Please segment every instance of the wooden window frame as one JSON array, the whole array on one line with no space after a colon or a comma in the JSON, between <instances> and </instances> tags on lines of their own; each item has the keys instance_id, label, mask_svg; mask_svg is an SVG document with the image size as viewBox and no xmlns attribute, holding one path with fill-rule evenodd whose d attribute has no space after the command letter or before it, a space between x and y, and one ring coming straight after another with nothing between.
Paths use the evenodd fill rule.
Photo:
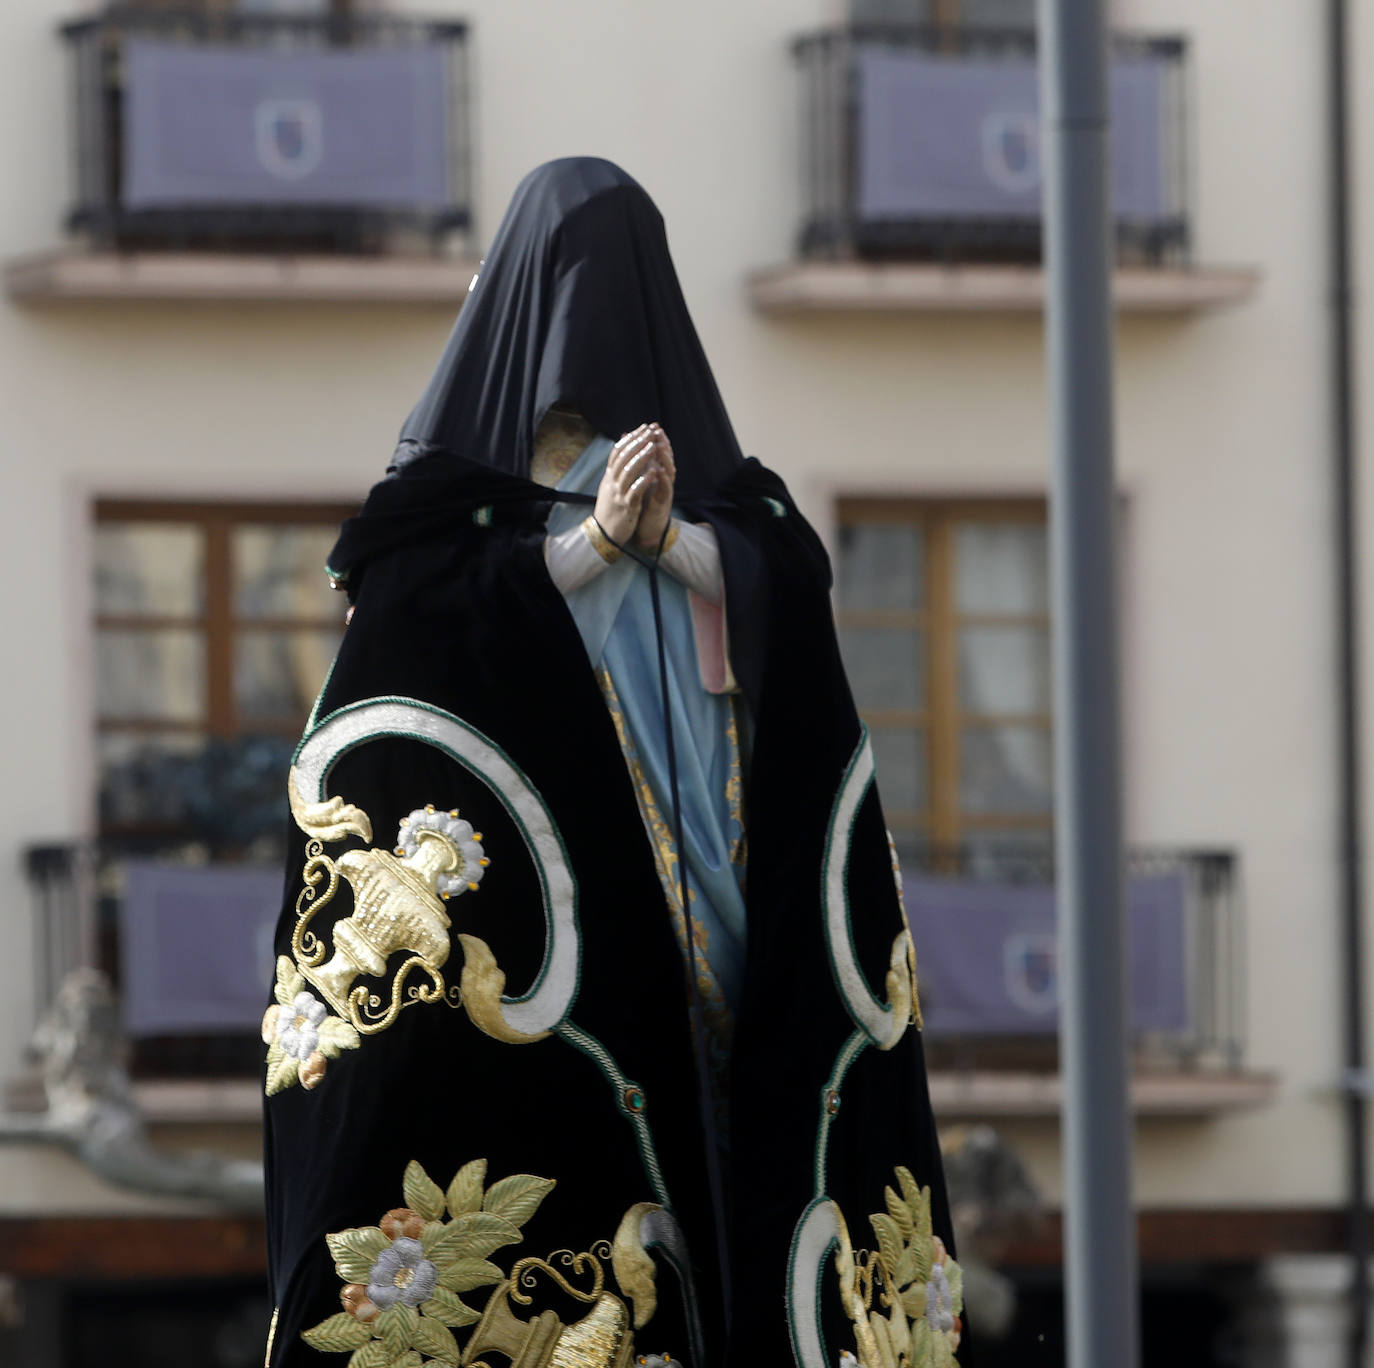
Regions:
<instances>
[{"instance_id":1,"label":"wooden window frame","mask_svg":"<svg viewBox=\"0 0 1374 1368\"><path fill-rule=\"evenodd\" d=\"M958 632L965 626L1050 626L1049 614L960 614L955 607L955 531L960 523L1014 523L1047 526L1046 501L1038 498L881 498L839 495L836 500L836 530L855 524L885 524L920 528L922 534L925 601L916 611L867 611L837 607L836 622L838 627L896 627L920 630L924 642L926 690L925 706L914 710L860 710L865 723L921 729L926 739L928 807L920 811L888 810L887 815L895 834L910 833L939 848L954 847L981 831L1022 830L1050 838L1053 814L967 813L961 805L961 733L965 726L1026 725L1053 731L1052 714L1018 714L1011 716L964 713L959 703Z\"/></svg>"}]
</instances>

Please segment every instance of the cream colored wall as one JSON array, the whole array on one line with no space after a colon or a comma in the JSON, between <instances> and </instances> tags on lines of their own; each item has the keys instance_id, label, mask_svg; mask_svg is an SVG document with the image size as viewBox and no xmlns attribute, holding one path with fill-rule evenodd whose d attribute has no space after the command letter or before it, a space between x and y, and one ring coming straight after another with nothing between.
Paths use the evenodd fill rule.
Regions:
<instances>
[{"instance_id":1,"label":"cream colored wall","mask_svg":"<svg viewBox=\"0 0 1374 1368\"><path fill-rule=\"evenodd\" d=\"M1329 1086L1337 1068L1334 851L1319 106L1319 16L1304 5L1122 0L1121 22L1193 36L1199 258L1263 266L1266 281L1255 304L1200 320L1126 320L1119 332L1120 462L1129 503L1126 575L1129 830L1135 842L1235 846L1242 852L1249 918L1251 1064L1282 1073L1277 1105L1219 1123L1150 1123L1139 1131L1139 1199L1148 1204L1334 1203L1340 1196L1340 1129ZM1047 450L1039 321L990 318L765 320L747 309L740 284L746 269L787 259L799 209L796 88L785 41L831 12L833 0L700 0L689 6L614 0L475 0L431 6L473 19L479 126L478 205L484 239L522 172L547 157L588 151L616 158L641 178L663 209L686 291L746 448L783 470L817 524L828 527L832 492L1043 489ZM359 496L377 472L451 322L444 309L324 306L71 305L43 310L0 306L0 398L7 497L0 502L0 632L11 667L0 676L6 778L0 808L10 894L0 905L9 989L0 996L0 1076L12 1069L28 1027L28 908L17 864L24 844L87 830L91 764L84 510L93 494ZM53 246L66 194L66 74L53 28L65 9L49 0L10 0L0 11L0 115L12 131L0 155L0 256ZM50 1191L62 1186L48 1160L0 1156L0 1209L43 1171ZM1010 1126L1050 1191L1059 1187L1053 1126Z\"/></svg>"}]
</instances>

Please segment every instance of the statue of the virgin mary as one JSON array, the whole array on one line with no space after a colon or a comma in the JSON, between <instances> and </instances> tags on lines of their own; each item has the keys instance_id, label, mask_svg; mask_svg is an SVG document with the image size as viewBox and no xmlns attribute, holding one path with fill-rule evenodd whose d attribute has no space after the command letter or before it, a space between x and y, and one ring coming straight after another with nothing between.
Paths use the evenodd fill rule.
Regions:
<instances>
[{"instance_id":1,"label":"statue of the virgin mary","mask_svg":"<svg viewBox=\"0 0 1374 1368\"><path fill-rule=\"evenodd\" d=\"M339 539L328 571L353 600L352 622L293 761L289 787L294 824L273 1002L264 1020L269 1252L276 1313L268 1367L416 1368L425 1363L548 1368L664 1362L708 1368L951 1366L961 1338L961 1294L921 1053L914 959L867 743L839 661L825 551L777 476L742 454L681 295L659 214L640 185L607 161L578 157L541 166L522 182L387 473Z\"/></svg>"}]
</instances>

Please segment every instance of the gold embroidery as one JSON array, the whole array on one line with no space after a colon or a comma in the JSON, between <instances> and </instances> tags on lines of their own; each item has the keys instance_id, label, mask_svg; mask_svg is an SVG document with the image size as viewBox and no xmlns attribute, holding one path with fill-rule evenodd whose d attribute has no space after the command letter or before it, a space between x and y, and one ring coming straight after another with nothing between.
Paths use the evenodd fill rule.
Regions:
<instances>
[{"instance_id":1,"label":"gold embroidery","mask_svg":"<svg viewBox=\"0 0 1374 1368\"><path fill-rule=\"evenodd\" d=\"M614 1247L604 1240L585 1251L557 1250L545 1257L521 1257L506 1274L491 1258L499 1248L520 1243L523 1229L556 1182L520 1173L485 1187L486 1160L474 1160L460 1169L446 1191L439 1188L416 1161L408 1164L402 1188L407 1205L388 1212L376 1226L351 1229L326 1236L337 1274L344 1283L340 1296L343 1310L303 1333L302 1339L315 1350L353 1354L352 1364L421 1363L421 1354L446 1365L491 1368L481 1356L493 1352L527 1368L626 1368L635 1352L630 1314L621 1298L606 1290L606 1263L620 1282L622 1267L633 1268L626 1291L640 1311L634 1326L648 1322L655 1304L653 1264L640 1242L639 1225L645 1214L661 1209L649 1203L633 1206L621 1223ZM583 1319L567 1325L553 1309L542 1309L527 1321L513 1309L533 1307L545 1277L564 1295L591 1307ZM458 1295L491 1286L484 1310L479 1314ZM475 1326L464 1346L452 1332Z\"/></svg>"},{"instance_id":2,"label":"gold embroidery","mask_svg":"<svg viewBox=\"0 0 1374 1368\"><path fill-rule=\"evenodd\" d=\"M909 994L908 1019L919 1030L923 1030L923 1018L919 1001L917 961L914 941L910 934L904 899L904 893L899 859L894 840L889 830L887 836L898 903L903 929L894 945L890 971L887 979L888 1001L900 1013L899 1001ZM908 981L903 985L898 985L893 974L900 974ZM899 968L899 953L906 962Z\"/></svg>"},{"instance_id":3,"label":"gold embroidery","mask_svg":"<svg viewBox=\"0 0 1374 1368\"><path fill-rule=\"evenodd\" d=\"M642 549L651 553L655 553L661 557L667 555L675 545L680 535L680 528L677 520L671 517L663 539L661 550L656 543L646 544L641 539L640 544Z\"/></svg>"},{"instance_id":4,"label":"gold embroidery","mask_svg":"<svg viewBox=\"0 0 1374 1368\"><path fill-rule=\"evenodd\" d=\"M609 538L602 529L594 516L588 516L581 525L585 536L606 564L613 564L620 560L623 553Z\"/></svg>"},{"instance_id":5,"label":"gold embroidery","mask_svg":"<svg viewBox=\"0 0 1374 1368\"><path fill-rule=\"evenodd\" d=\"M738 868L747 865L747 843L743 796L741 753L738 718L736 700L732 698L730 702L727 736L730 758L729 774L727 779L725 793L732 821L736 824L738 831L730 845L730 863Z\"/></svg>"},{"instance_id":6,"label":"gold embroidery","mask_svg":"<svg viewBox=\"0 0 1374 1368\"><path fill-rule=\"evenodd\" d=\"M855 1251L841 1216L836 1266L842 1303L855 1328L858 1368L894 1368L894 1364L918 1368L957 1368L956 1355L962 1332L962 1272L932 1228L930 1188L919 1188L908 1169L896 1168L900 1195L890 1187L885 1188L886 1211L869 1217L879 1249Z\"/></svg>"},{"instance_id":7,"label":"gold embroidery","mask_svg":"<svg viewBox=\"0 0 1374 1368\"><path fill-rule=\"evenodd\" d=\"M275 1004L263 1017L262 1036L268 1047L265 1091L269 1096L296 1083L312 1090L324 1076L327 1061L394 1023L403 1008L416 1003L461 1005L463 995L441 973L449 958L451 921L444 902L477 889L489 865L479 834L455 809L445 812L430 805L403 818L394 852L373 848L348 850L336 859L324 853L324 844L354 836L371 841L373 828L368 814L337 796L313 805L304 802L294 767L288 779L291 810L308 839L290 955L278 959ZM539 1035L513 1035L501 1018L499 1006L504 979L485 944L473 937L461 938L472 964L464 966L463 983L471 986L470 1016L489 1035L493 1014L504 1040L533 1040ZM315 916L333 901L342 880L352 889L352 912L334 923L327 942L312 929ZM394 954L409 952L392 976L386 998L355 981L360 977L382 978ZM307 983L320 992L324 1002L307 990Z\"/></svg>"},{"instance_id":8,"label":"gold embroidery","mask_svg":"<svg viewBox=\"0 0 1374 1368\"><path fill-rule=\"evenodd\" d=\"M309 842L291 949L301 972L357 1031L371 1035L391 1025L405 1004L443 1002L449 995L441 970L448 958L450 921L438 891L443 888L447 897L478 886L488 862L469 824L461 821L455 811L440 819L432 806L404 818L399 855L373 848L348 851L335 860L324 854L319 837ZM334 898L341 875L353 890L353 911L332 926L333 954L326 963L328 948L312 931L312 918ZM363 975L380 978L394 952L412 952L392 978L389 1002L353 981ZM357 808L346 809L362 819L347 826L348 833L361 834L362 824L370 831L370 820ZM429 982L402 986L414 968ZM294 796L297 788L294 769L290 780ZM344 822L330 830L344 830Z\"/></svg>"},{"instance_id":9,"label":"gold embroidery","mask_svg":"<svg viewBox=\"0 0 1374 1368\"><path fill-rule=\"evenodd\" d=\"M678 854L673 834L658 805L630 736L614 683L607 669L603 666L597 670L597 676L611 716L632 781L643 821L655 856L656 866L682 954L687 956L687 937L677 870ZM708 928L695 916L690 922L697 951L697 985L702 1000L711 1056L718 1072L725 1068L733 1032L733 1018L721 985L708 957L710 934ZM688 888L689 901L695 898L695 891Z\"/></svg>"},{"instance_id":10,"label":"gold embroidery","mask_svg":"<svg viewBox=\"0 0 1374 1368\"><path fill-rule=\"evenodd\" d=\"M542 419L536 437L530 473L532 480L547 487L556 487L596 435L595 429L577 413L552 407Z\"/></svg>"},{"instance_id":11,"label":"gold embroidery","mask_svg":"<svg viewBox=\"0 0 1374 1368\"><path fill-rule=\"evenodd\" d=\"M264 1368L270 1368L271 1357L279 1316L279 1308L274 1308L268 1330L264 1360Z\"/></svg>"}]
</instances>

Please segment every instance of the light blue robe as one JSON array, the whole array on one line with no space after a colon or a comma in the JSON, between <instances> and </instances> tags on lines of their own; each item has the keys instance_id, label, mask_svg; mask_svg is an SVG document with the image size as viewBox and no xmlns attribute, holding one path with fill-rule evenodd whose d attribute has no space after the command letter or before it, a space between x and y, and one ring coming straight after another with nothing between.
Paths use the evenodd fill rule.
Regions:
<instances>
[{"instance_id":1,"label":"light blue robe","mask_svg":"<svg viewBox=\"0 0 1374 1368\"><path fill-rule=\"evenodd\" d=\"M742 847L738 741L730 697L708 693L702 685L687 587L663 570L659 582L688 879L701 984L713 1060L719 1067L728 1055L731 1018L739 996L747 944L742 861L731 859ZM614 692L602 685L622 733L622 740L684 955L686 950L678 890L666 734L649 573L626 556L565 597L594 667L608 675ZM613 442L597 435L558 485L559 490L596 494ZM548 531L555 536L581 523L587 514L584 506L558 504L549 515Z\"/></svg>"}]
</instances>

